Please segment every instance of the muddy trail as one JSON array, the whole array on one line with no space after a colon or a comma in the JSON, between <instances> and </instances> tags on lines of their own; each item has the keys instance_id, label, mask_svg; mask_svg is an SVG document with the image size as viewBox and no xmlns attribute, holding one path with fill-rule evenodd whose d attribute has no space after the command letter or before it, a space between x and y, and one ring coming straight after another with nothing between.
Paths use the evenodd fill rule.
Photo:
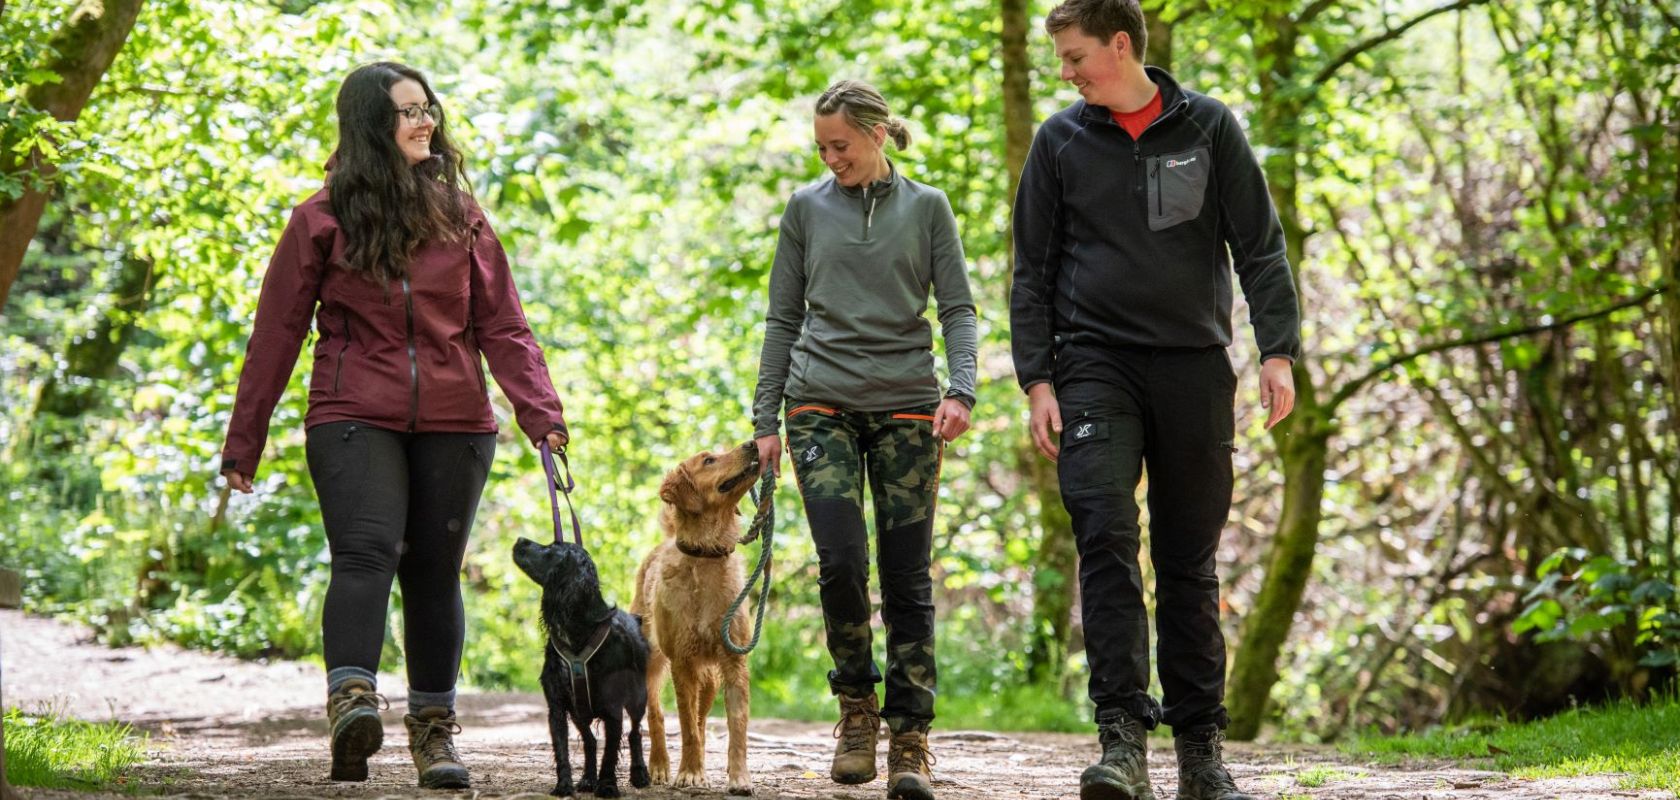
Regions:
<instances>
[{"instance_id":1,"label":"muddy trail","mask_svg":"<svg viewBox=\"0 0 1680 800\"><path fill-rule=\"evenodd\" d=\"M455 792L417 790L401 720L405 690L399 675L381 675L381 689L393 702L386 719L386 747L372 759L370 781L352 785L328 781L323 679L316 667L292 663L257 664L169 647L112 649L97 644L79 627L6 610L0 614L5 703L31 711L48 710L88 720L122 719L147 736L146 761L131 774L125 791L218 800L222 798L536 798L545 796L555 781L542 697L534 693L463 693L458 708L463 731L457 742L472 775L473 789ZM1508 799L1675 798L1673 792L1617 790L1616 775L1530 781L1460 763L1426 762L1389 766L1366 763L1324 746L1230 744L1226 753L1239 786L1261 798L1358 800L1499 798ZM934 789L940 799L1077 798L1077 775L1097 754L1094 735L936 730L929 741L936 758ZM833 744L830 725L755 718L751 723L749 762L756 797L876 800L885 796L884 780L853 787L837 786L826 777ZM622 788L627 798L723 798L725 733L722 718L713 718L707 733L709 789ZM1172 798L1177 784L1169 738L1150 741L1153 782L1162 800ZM23 798L120 797L131 795L21 789ZM670 744L674 761L679 746L672 717ZM573 764L581 765L581 750L573 736Z\"/></svg>"}]
</instances>

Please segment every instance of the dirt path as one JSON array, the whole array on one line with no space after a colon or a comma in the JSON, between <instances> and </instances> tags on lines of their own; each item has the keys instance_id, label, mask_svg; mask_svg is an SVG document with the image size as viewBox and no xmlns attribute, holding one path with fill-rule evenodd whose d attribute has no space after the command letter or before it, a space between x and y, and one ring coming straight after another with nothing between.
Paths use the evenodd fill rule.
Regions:
<instances>
[{"instance_id":1,"label":"dirt path","mask_svg":"<svg viewBox=\"0 0 1680 800\"><path fill-rule=\"evenodd\" d=\"M89 643L83 629L6 610L0 616L5 702L31 710L49 706L77 718L126 720L150 735L147 761L134 776L140 787L163 794L201 798L400 798L449 796L415 789L401 726L403 688L400 676L382 675L381 687L394 702L386 720L387 748L373 759L370 782L338 785L327 780L321 677L316 668L297 664L256 664L171 648L113 650ZM1528 781L1454 765L1422 764L1399 768L1359 763L1329 748L1232 744L1227 754L1240 785L1261 797L1354 800L1418 800L1674 798L1673 792L1615 790L1615 776ZM1077 797L1076 777L1095 754L1094 736L936 731L930 741L937 758L935 789L941 799L1010 800ZM473 772L474 790L457 794L467 798L539 798L554 782L543 702L538 694L484 693L463 695L459 709L464 731L457 741ZM828 725L754 719L749 759L757 797L874 800L884 797L884 782L841 788L827 780L827 763L833 744ZM724 730L718 718L707 727L709 791L654 788L625 795L658 800L722 796ZM1163 800L1176 788L1169 741L1152 742L1154 783ZM1334 769L1320 786L1301 787L1297 776ZM23 789L26 799L95 796ZM581 761L574 736L574 765Z\"/></svg>"}]
</instances>

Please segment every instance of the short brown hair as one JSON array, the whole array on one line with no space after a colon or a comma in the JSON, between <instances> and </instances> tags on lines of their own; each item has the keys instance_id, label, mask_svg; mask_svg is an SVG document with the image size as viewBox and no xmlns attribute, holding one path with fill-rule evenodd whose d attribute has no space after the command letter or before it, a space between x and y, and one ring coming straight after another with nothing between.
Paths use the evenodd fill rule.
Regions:
<instances>
[{"instance_id":1,"label":"short brown hair","mask_svg":"<svg viewBox=\"0 0 1680 800\"><path fill-rule=\"evenodd\" d=\"M1119 32L1127 33L1134 49L1134 56L1140 63L1144 62L1147 44L1147 29L1142 10L1138 0L1066 0L1053 8L1045 19L1046 32L1053 35L1071 26L1077 26L1083 33L1101 40L1106 44Z\"/></svg>"}]
</instances>

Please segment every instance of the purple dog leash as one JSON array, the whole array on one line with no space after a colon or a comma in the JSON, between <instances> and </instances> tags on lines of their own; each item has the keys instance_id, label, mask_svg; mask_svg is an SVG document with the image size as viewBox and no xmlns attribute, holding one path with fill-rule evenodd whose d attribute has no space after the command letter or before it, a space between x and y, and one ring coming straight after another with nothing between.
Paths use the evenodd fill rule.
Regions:
<instances>
[{"instance_id":1,"label":"purple dog leash","mask_svg":"<svg viewBox=\"0 0 1680 800\"><path fill-rule=\"evenodd\" d=\"M559 510L557 488L565 497L570 516L575 544L582 548L581 531L578 517L571 501L571 494L575 487L575 482L570 473L568 461L563 447L556 451L551 449L545 439L538 445L546 475L548 492L551 502L555 540L559 541L563 531L563 525ZM564 470L564 483L553 462L557 456Z\"/></svg>"}]
</instances>

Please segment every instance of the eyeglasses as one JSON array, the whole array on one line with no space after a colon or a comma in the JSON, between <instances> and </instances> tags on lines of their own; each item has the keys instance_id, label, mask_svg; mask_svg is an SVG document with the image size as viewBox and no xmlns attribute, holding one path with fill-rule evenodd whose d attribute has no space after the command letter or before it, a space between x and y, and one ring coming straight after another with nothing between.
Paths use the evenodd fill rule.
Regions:
<instances>
[{"instance_id":1,"label":"eyeglasses","mask_svg":"<svg viewBox=\"0 0 1680 800\"><path fill-rule=\"evenodd\" d=\"M396 113L400 116L411 126L418 126L422 124L424 119L429 118L434 124L441 125L443 118L443 111L437 106L412 104L396 109Z\"/></svg>"}]
</instances>

